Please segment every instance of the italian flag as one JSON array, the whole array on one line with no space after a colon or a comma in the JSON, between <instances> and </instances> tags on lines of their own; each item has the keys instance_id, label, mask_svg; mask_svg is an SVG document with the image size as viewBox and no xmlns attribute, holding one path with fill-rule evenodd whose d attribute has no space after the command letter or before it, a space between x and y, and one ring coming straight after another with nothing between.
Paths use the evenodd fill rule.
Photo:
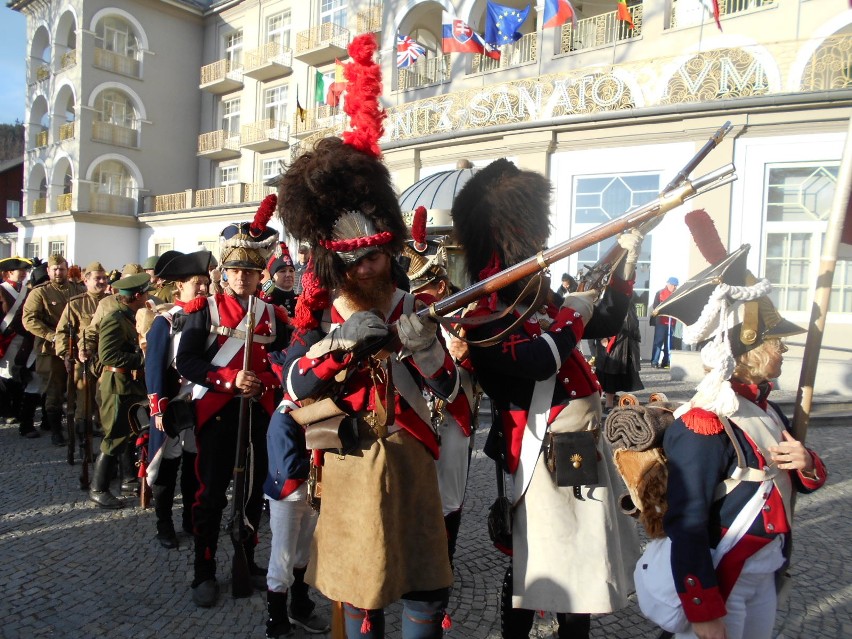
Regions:
<instances>
[{"instance_id":1,"label":"italian flag","mask_svg":"<svg viewBox=\"0 0 852 639\"><path fill-rule=\"evenodd\" d=\"M631 28L635 28L632 17L627 5L626 0L617 0L617 19L625 22L629 23Z\"/></svg>"}]
</instances>

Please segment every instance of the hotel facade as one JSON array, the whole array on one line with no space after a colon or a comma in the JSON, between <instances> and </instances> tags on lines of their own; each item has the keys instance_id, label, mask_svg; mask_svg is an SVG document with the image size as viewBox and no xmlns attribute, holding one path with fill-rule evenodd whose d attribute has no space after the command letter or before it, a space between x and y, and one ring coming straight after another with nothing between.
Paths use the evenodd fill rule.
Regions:
<instances>
[{"instance_id":1,"label":"hotel facade","mask_svg":"<svg viewBox=\"0 0 852 639\"><path fill-rule=\"evenodd\" d=\"M442 19L446 13L484 32L487 0L235 0L219 2L168 0L13 0L8 6L27 16L27 130L23 197L11 241L18 254L41 257L60 251L76 264L98 259L111 268L171 249L190 251L202 246L215 250L218 233L227 222L250 216L271 188L264 184L320 137L340 132L346 125L338 62L347 61L346 45L358 33L373 32L379 41L386 111L385 158L399 191L466 158L479 168L500 156L547 175L554 184L551 245L585 231L655 197L719 126L729 120L734 128L695 172L699 175L733 162L739 180L698 197L668 215L644 242L636 286L641 310L671 275L683 280L706 266L683 223L686 211L706 208L728 247L750 243L749 268L773 281L776 306L790 319L805 325L852 106L852 13L847 0L720 0L719 27L703 0L628 1L633 26L617 18L615 0L575 1L576 22L544 29L544 1L502 0L500 4L531 9L516 41L501 47L499 61L477 54L442 53ZM836 272L825 344L848 348L845 332L852 324L852 261L840 261ZM608 245L603 243L553 266L553 280L595 262ZM397 33L416 39L427 51L408 68L397 69ZM451 223L445 212L435 211L430 223L441 228Z\"/></svg>"}]
</instances>

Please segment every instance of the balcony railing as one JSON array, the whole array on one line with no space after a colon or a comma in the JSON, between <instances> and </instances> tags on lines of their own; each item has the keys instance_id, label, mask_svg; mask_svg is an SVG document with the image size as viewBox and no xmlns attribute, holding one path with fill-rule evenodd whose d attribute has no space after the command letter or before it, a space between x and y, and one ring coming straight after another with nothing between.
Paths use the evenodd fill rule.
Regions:
<instances>
[{"instance_id":1,"label":"balcony railing","mask_svg":"<svg viewBox=\"0 0 852 639\"><path fill-rule=\"evenodd\" d=\"M376 33L381 31L382 25L382 14L383 10L382 3L378 4L367 9L359 11L356 15L356 33Z\"/></svg>"},{"instance_id":2,"label":"balcony railing","mask_svg":"<svg viewBox=\"0 0 852 639\"><path fill-rule=\"evenodd\" d=\"M574 51L588 49L612 44L617 41L622 41L640 37L642 30L643 5L639 4L629 7L634 26L632 29L629 23L617 19L617 12L610 12L579 20L576 28L569 22L562 26L560 53L568 53Z\"/></svg>"},{"instance_id":3,"label":"balcony railing","mask_svg":"<svg viewBox=\"0 0 852 639\"><path fill-rule=\"evenodd\" d=\"M136 212L137 204L135 198L96 192L97 187L93 187L90 200L91 211L118 215L135 216Z\"/></svg>"},{"instance_id":4,"label":"balcony railing","mask_svg":"<svg viewBox=\"0 0 852 639\"><path fill-rule=\"evenodd\" d=\"M495 60L484 55L475 54L472 63L472 73L477 73L520 66L537 60L537 33L530 33L513 43L498 47L501 54L500 58Z\"/></svg>"},{"instance_id":5,"label":"balcony railing","mask_svg":"<svg viewBox=\"0 0 852 639\"><path fill-rule=\"evenodd\" d=\"M35 145L36 148L46 147L48 144L48 131L44 130L36 134Z\"/></svg>"},{"instance_id":6,"label":"balcony railing","mask_svg":"<svg viewBox=\"0 0 852 639\"><path fill-rule=\"evenodd\" d=\"M50 68L49 64L42 64L35 69L35 78L37 82L43 81L49 78L51 74Z\"/></svg>"},{"instance_id":7,"label":"balcony railing","mask_svg":"<svg viewBox=\"0 0 852 639\"><path fill-rule=\"evenodd\" d=\"M289 126L285 123L270 119L265 119L260 121L242 126L240 130L240 145L255 151L261 152L276 149L284 149L288 147L289 131Z\"/></svg>"},{"instance_id":8,"label":"balcony railing","mask_svg":"<svg viewBox=\"0 0 852 639\"><path fill-rule=\"evenodd\" d=\"M350 38L349 30L331 22L327 22L298 33L296 37L296 45L295 56L307 64L315 66L329 62L347 55L347 48Z\"/></svg>"},{"instance_id":9,"label":"balcony railing","mask_svg":"<svg viewBox=\"0 0 852 639\"><path fill-rule=\"evenodd\" d=\"M202 89L210 91L214 93L223 93L235 90L241 88L243 84L243 71L241 63L236 63L231 60L226 58L217 61L202 67L200 75L200 85Z\"/></svg>"},{"instance_id":10,"label":"balcony railing","mask_svg":"<svg viewBox=\"0 0 852 639\"><path fill-rule=\"evenodd\" d=\"M269 186L262 183L244 183L243 198L243 202L261 202L267 195L277 192L277 187Z\"/></svg>"},{"instance_id":11,"label":"balcony railing","mask_svg":"<svg viewBox=\"0 0 852 639\"><path fill-rule=\"evenodd\" d=\"M292 50L276 42L270 42L261 47L245 54L245 63L244 74L253 78L264 81L282 77L292 72L293 60Z\"/></svg>"},{"instance_id":12,"label":"balcony railing","mask_svg":"<svg viewBox=\"0 0 852 639\"><path fill-rule=\"evenodd\" d=\"M47 208L47 197L43 198L38 198L34 200L33 205L33 214L42 214L46 212Z\"/></svg>"},{"instance_id":13,"label":"balcony railing","mask_svg":"<svg viewBox=\"0 0 852 639\"><path fill-rule=\"evenodd\" d=\"M341 106L334 107L326 105L317 105L305 110L306 115L304 123L298 116L298 114L294 114L291 135L304 135L322 129L332 128L343 123L346 117Z\"/></svg>"},{"instance_id":14,"label":"balcony railing","mask_svg":"<svg viewBox=\"0 0 852 639\"><path fill-rule=\"evenodd\" d=\"M101 48L94 48L94 65L102 69L113 72L132 77L140 77L141 67L139 61L134 58Z\"/></svg>"},{"instance_id":15,"label":"balcony railing","mask_svg":"<svg viewBox=\"0 0 852 639\"><path fill-rule=\"evenodd\" d=\"M423 57L418 59L411 67L399 69L397 83L398 91L447 82L450 80L450 54L444 54L436 57L427 58Z\"/></svg>"},{"instance_id":16,"label":"balcony railing","mask_svg":"<svg viewBox=\"0 0 852 639\"><path fill-rule=\"evenodd\" d=\"M198 190L195 193L195 208L203 208L223 205L240 203L242 192L242 184L232 184L230 185Z\"/></svg>"},{"instance_id":17,"label":"balcony railing","mask_svg":"<svg viewBox=\"0 0 852 639\"><path fill-rule=\"evenodd\" d=\"M844 34L832 36L825 39L806 66L802 75L802 83L801 90L806 91L820 91L842 89L852 87L852 36Z\"/></svg>"},{"instance_id":18,"label":"balcony railing","mask_svg":"<svg viewBox=\"0 0 852 639\"><path fill-rule=\"evenodd\" d=\"M76 50L73 49L66 52L61 56L60 61L60 70L66 70L76 65Z\"/></svg>"},{"instance_id":19,"label":"balcony railing","mask_svg":"<svg viewBox=\"0 0 852 639\"><path fill-rule=\"evenodd\" d=\"M182 210L189 208L188 203L188 194L186 190L182 192L156 196L154 198L154 212L164 212Z\"/></svg>"},{"instance_id":20,"label":"balcony railing","mask_svg":"<svg viewBox=\"0 0 852 639\"><path fill-rule=\"evenodd\" d=\"M95 141L117 146L132 148L138 148L138 133L137 129L95 120L92 124L92 139Z\"/></svg>"},{"instance_id":21,"label":"balcony railing","mask_svg":"<svg viewBox=\"0 0 852 639\"><path fill-rule=\"evenodd\" d=\"M707 20L712 20L712 16L708 12L706 8L699 3L688 4L683 2L679 3L674 0L671 7L670 20L670 28L698 25ZM720 18L752 11L776 5L778 0L719 0L719 8Z\"/></svg>"},{"instance_id":22,"label":"balcony railing","mask_svg":"<svg viewBox=\"0 0 852 639\"><path fill-rule=\"evenodd\" d=\"M72 204L72 193L68 193L57 196L56 203L57 201L57 211L70 211Z\"/></svg>"},{"instance_id":23,"label":"balcony railing","mask_svg":"<svg viewBox=\"0 0 852 639\"><path fill-rule=\"evenodd\" d=\"M62 124L59 129L59 141L72 140L75 136L75 122L72 121Z\"/></svg>"},{"instance_id":24,"label":"balcony railing","mask_svg":"<svg viewBox=\"0 0 852 639\"><path fill-rule=\"evenodd\" d=\"M240 137L224 130L218 130L199 135L198 144L198 155L214 159L223 159L233 157L238 157L240 154Z\"/></svg>"}]
</instances>

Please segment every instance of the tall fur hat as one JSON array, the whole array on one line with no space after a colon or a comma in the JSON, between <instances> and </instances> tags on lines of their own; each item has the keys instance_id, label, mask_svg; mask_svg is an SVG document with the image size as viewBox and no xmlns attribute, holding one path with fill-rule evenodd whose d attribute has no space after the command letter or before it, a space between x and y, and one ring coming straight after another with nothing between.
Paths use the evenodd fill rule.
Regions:
<instances>
[{"instance_id":1,"label":"tall fur hat","mask_svg":"<svg viewBox=\"0 0 852 639\"><path fill-rule=\"evenodd\" d=\"M350 117L349 129L342 138L330 137L319 140L312 150L296 159L279 181L279 215L288 233L300 241L307 241L312 247L313 270L323 288L334 289L343 285L345 269L371 251L384 250L393 255L402 250L407 231L388 169L382 162L378 141L383 132L382 123L385 114L378 104L381 91L381 67L374 61L377 45L373 34L364 34L353 39L348 48L352 62L343 67L348 86L344 109Z\"/></svg>"},{"instance_id":2,"label":"tall fur hat","mask_svg":"<svg viewBox=\"0 0 852 639\"><path fill-rule=\"evenodd\" d=\"M512 162L500 158L479 171L467 182L454 201L452 215L457 239L464 247L466 268L472 281L480 281L507 267L512 266L532 256L545 247L550 234L550 197L552 188L549 180L539 173L518 169ZM526 284L526 279L501 289L497 295L506 302L514 300Z\"/></svg>"}]
</instances>

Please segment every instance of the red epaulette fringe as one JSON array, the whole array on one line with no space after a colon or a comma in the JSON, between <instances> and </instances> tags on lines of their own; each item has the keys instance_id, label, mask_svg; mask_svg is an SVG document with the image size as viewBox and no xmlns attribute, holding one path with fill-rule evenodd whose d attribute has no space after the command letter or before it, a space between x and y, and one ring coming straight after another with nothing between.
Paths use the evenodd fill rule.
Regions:
<instances>
[{"instance_id":1,"label":"red epaulette fringe","mask_svg":"<svg viewBox=\"0 0 852 639\"><path fill-rule=\"evenodd\" d=\"M682 416L682 420L687 428L696 433L702 435L715 435L724 431L724 426L716 413L699 408L693 408Z\"/></svg>"}]
</instances>

